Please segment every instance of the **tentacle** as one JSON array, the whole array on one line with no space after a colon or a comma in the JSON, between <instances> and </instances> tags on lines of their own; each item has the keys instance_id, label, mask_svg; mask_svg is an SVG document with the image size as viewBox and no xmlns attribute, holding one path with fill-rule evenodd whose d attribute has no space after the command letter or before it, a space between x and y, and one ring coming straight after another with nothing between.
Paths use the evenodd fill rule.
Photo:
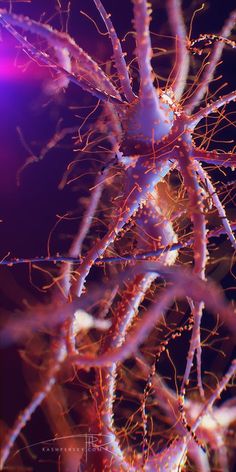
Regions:
<instances>
[{"instance_id":1,"label":"tentacle","mask_svg":"<svg viewBox=\"0 0 236 472\"><path fill-rule=\"evenodd\" d=\"M186 424L184 427L181 421L177 421L179 414L179 404L178 399L175 392L173 391L166 385L164 380L157 374L153 375L152 387L152 391L155 398L156 403L165 413L173 425L176 432L181 437L186 435ZM210 472L210 467L207 456L195 441L192 441L188 446L188 454L191 460L195 463L198 468L199 472ZM139 357L135 359L139 361L138 365L144 372L147 375L150 369L148 365ZM187 400L186 403L190 410L192 406L192 402ZM188 431L190 427L188 423ZM158 460L156 455L156 457L156 463Z\"/></svg>"},{"instance_id":2,"label":"tentacle","mask_svg":"<svg viewBox=\"0 0 236 472\"><path fill-rule=\"evenodd\" d=\"M93 303L97 303L101 299L104 288L103 286L95 291L83 300L73 302L71 305L67 303L54 309L51 305L47 307L40 305L32 310L29 310L26 315L22 312L20 320L9 321L0 333L0 340L1 346L9 346L18 340L25 339L25 337L38 330L55 328L59 323L71 318L73 318L74 313L79 307L85 309ZM149 261L138 263L136 270L135 268L136 273L147 272L158 272L164 279L172 281L174 284L178 284L180 280L183 280L183 287L186 288L186 296L197 301L203 300L207 305L208 309L216 315L217 311L217 307L214 302L213 297L217 300L221 320L233 335L236 336L236 327L235 322L236 316L232 308L224 306L222 296L213 284L208 282L207 287L192 273L185 272L184 270L179 270L177 266L175 270L171 271L165 267ZM121 275L115 279L115 283L121 283L127 273L121 273ZM98 365L100 367L109 364L109 354L107 364L106 360L102 363ZM91 358L88 364L92 365ZM206 299L210 297L209 292L212 299ZM196 285L192 286L193 282ZM128 273L130 275L131 269Z\"/></svg>"},{"instance_id":3,"label":"tentacle","mask_svg":"<svg viewBox=\"0 0 236 472\"><path fill-rule=\"evenodd\" d=\"M93 358L89 356L76 355L72 356L71 361L72 362L79 366L84 366L103 367L114 363L121 362L135 353L139 345L142 344L153 328L159 321L179 291L174 287L167 292L164 293L160 299L152 308L147 311L141 321L138 322L130 334L126 338L126 342L117 348L109 350L100 355L99 357Z\"/></svg>"},{"instance_id":4,"label":"tentacle","mask_svg":"<svg viewBox=\"0 0 236 472\"><path fill-rule=\"evenodd\" d=\"M202 167L200 163L195 162L194 165L197 172L200 177L201 181L207 185L207 188L217 210L220 218L222 219L222 223L225 229L225 231L232 244L233 248L236 249L236 240L233 233L230 223L226 215L226 213L215 189L215 188L211 182L209 177L207 173Z\"/></svg>"},{"instance_id":5,"label":"tentacle","mask_svg":"<svg viewBox=\"0 0 236 472\"><path fill-rule=\"evenodd\" d=\"M120 447L117 439L113 421L113 405L115 396L115 392L117 369L117 363L113 363L111 366L101 370L98 376L98 386L96 390L96 402L97 408L100 413L99 423L102 425L102 433L106 435L109 439L109 455L105 454L103 460L106 464L119 467L121 461L122 467L126 470L132 470L131 466L126 464L126 460ZM137 312L138 308L151 284L158 274L154 273L152 274L135 276L131 281L128 281L125 289L122 294L120 302L114 311L116 317L111 329L106 337L100 355L108 349L115 349L123 344L127 332ZM171 227L156 207L156 203L154 197L139 211L137 222L138 226L146 226L146 231L150 239L144 242L140 234L138 237L138 248L148 247L153 244L153 238L161 238L164 244L176 239L175 234ZM160 256L161 261L168 263L169 260L174 262L176 255L172 253L171 260L168 253ZM112 460L110 454L113 453Z\"/></svg>"},{"instance_id":6,"label":"tentacle","mask_svg":"<svg viewBox=\"0 0 236 472\"><path fill-rule=\"evenodd\" d=\"M204 96L213 77L218 63L221 57L223 50L224 46L224 42L217 42L214 46L212 52L209 57L207 64L204 69L202 74L199 79L197 87L193 95L187 102L184 107L187 114L190 114L195 107L198 106L201 100ZM229 37L234 26L236 21L236 9L230 15L222 29L220 36L227 38Z\"/></svg>"},{"instance_id":7,"label":"tentacle","mask_svg":"<svg viewBox=\"0 0 236 472\"><path fill-rule=\"evenodd\" d=\"M174 243L169 246L164 246L159 249L152 251L144 252L136 254L129 255L129 254L120 255L116 257L104 257L96 259L94 263L95 265L99 265L102 263L118 263L140 261L159 256L167 252L176 251L192 245L193 241L191 238L184 242ZM5 259L0 260L0 266L5 265L10 267L14 265L34 263L46 263L51 262L55 263L64 262L70 262L76 264L82 263L81 258L72 257L68 256L53 256L49 257L45 257L25 258L9 259ZM216 238L221 236L225 234L225 227L220 227L220 228L210 231L207 236L209 240L209 238ZM236 230L236 222L232 222L231 225L232 230Z\"/></svg>"},{"instance_id":8,"label":"tentacle","mask_svg":"<svg viewBox=\"0 0 236 472\"><path fill-rule=\"evenodd\" d=\"M126 98L131 103L135 97L130 84L130 80L126 63L124 59L124 55L122 49L119 38L118 38L109 15L106 11L100 0L93 0L105 24L110 37L112 43L115 62L119 78L123 92Z\"/></svg>"},{"instance_id":9,"label":"tentacle","mask_svg":"<svg viewBox=\"0 0 236 472\"><path fill-rule=\"evenodd\" d=\"M74 127L67 127L60 130L57 130L49 140L42 148L38 155L31 154L26 160L22 166L18 169L16 177L17 183L17 185L20 185L20 181L21 175L26 168L30 165L34 163L38 163L40 161L44 159L44 158L51 149L55 148L58 143L62 141L65 137L71 134L75 134L78 130L78 126ZM54 93L58 92L58 89L56 85L54 89L54 84L51 88L51 83L50 86L50 93ZM63 81L63 79L60 83L63 88L66 84L62 85ZM59 187L57 188L60 188L60 184Z\"/></svg>"},{"instance_id":10,"label":"tentacle","mask_svg":"<svg viewBox=\"0 0 236 472\"><path fill-rule=\"evenodd\" d=\"M191 217L194 229L194 243L193 247L194 255L194 272L203 279L205 278L205 269L207 257L206 242L206 223L203 211L203 206L200 189L194 167L194 162L191 157L191 150L188 143L183 142L180 152L179 163L180 169L184 179L184 183L189 196ZM202 396L203 395L203 391L201 379L201 369L200 364L201 360L200 333L200 327L203 307L203 303L201 302L194 305L193 309L194 321L194 325L188 354L187 363L181 387L181 395L184 395L184 390L185 386L188 381L192 365L195 352L197 349L198 353L197 357L198 363L198 385Z\"/></svg>"},{"instance_id":11,"label":"tentacle","mask_svg":"<svg viewBox=\"0 0 236 472\"><path fill-rule=\"evenodd\" d=\"M176 432L179 436L186 436L186 426L182 426L182 423L177 421L179 409L179 403L175 392L169 389L162 378L159 375L155 374L153 378L153 382L152 391L158 406L163 410L173 425ZM199 445L199 444L192 440L188 445L188 454L190 458L195 464L199 472L210 472L211 469L207 455ZM230 424L234 422L236 413L236 409L233 404L233 408L226 408L227 400L222 407L213 409L211 417L214 422L218 425L228 428ZM187 416L188 431L191 431L191 426L198 415L202 407L200 403L193 402L192 400L186 400L185 405ZM197 434L201 441L207 442L211 446L212 444L209 438L207 426L208 422L206 418L206 422L203 421ZM145 376L148 375L150 368L148 365L139 354L136 358L139 368L143 371ZM217 425L214 431L212 420L209 423L209 434L214 438L217 433Z\"/></svg>"},{"instance_id":12,"label":"tentacle","mask_svg":"<svg viewBox=\"0 0 236 472\"><path fill-rule=\"evenodd\" d=\"M136 217L136 225L138 228L138 243L137 245L138 249L153 248L160 244L168 245L169 246L177 241L177 236L174 231L171 223L167 217L167 209L160 209L161 199L157 192L152 192L152 197L139 212ZM143 467L147 461L148 449L148 431L147 424L148 416L146 412L146 403L152 384L152 380L155 374L156 366L156 360L155 360L147 377L147 381L145 386L141 408L143 423ZM176 250L174 253L168 252L159 256L159 263L170 266L173 265L176 260L178 254ZM156 274L154 274L154 275L156 279Z\"/></svg>"},{"instance_id":13,"label":"tentacle","mask_svg":"<svg viewBox=\"0 0 236 472\"><path fill-rule=\"evenodd\" d=\"M106 179L109 172L109 168L105 168L102 174L98 174L91 195L88 206L84 214L77 234L73 241L72 245L69 251L69 257L74 258L80 258L81 254L82 245L86 236L88 233L92 223L92 220L100 200ZM107 158L113 160L117 146L120 140L121 129L118 120L111 104L104 104L104 114L108 121L107 123L103 123L101 116L98 123L98 129L107 134L107 140L111 146L111 152ZM63 284L67 297L70 290L72 264L68 264L62 269L63 279Z\"/></svg>"},{"instance_id":14,"label":"tentacle","mask_svg":"<svg viewBox=\"0 0 236 472\"><path fill-rule=\"evenodd\" d=\"M15 442L21 431L29 420L37 408L43 401L50 391L54 385L56 381L56 377L67 355L64 338L54 343L53 349L53 353L51 361L51 365L47 374L47 376L38 392L34 394L33 398L27 407L22 411L20 413L9 433L6 437L0 450L0 470L2 470L12 448Z\"/></svg>"},{"instance_id":15,"label":"tentacle","mask_svg":"<svg viewBox=\"0 0 236 472\"><path fill-rule=\"evenodd\" d=\"M183 438L174 440L169 447L151 457L147 462L145 468L145 472L151 472L155 470L162 472L177 472L181 471L185 464L186 460L186 456L187 442L185 437Z\"/></svg>"},{"instance_id":16,"label":"tentacle","mask_svg":"<svg viewBox=\"0 0 236 472\"><path fill-rule=\"evenodd\" d=\"M128 464L120 447L119 443L113 422L113 405L115 397L115 393L117 369L117 363L113 363L110 367L106 367L99 371L95 396L97 408L99 412L99 422L102 426L101 427L102 434L108 438L109 444L109 456L104 452L103 464L111 467L118 467L128 471L133 470L131 464ZM110 330L106 336L100 352L100 356L109 349L115 349L119 347L124 343L126 335L138 311L139 306L157 275L155 272L147 275L138 275L127 281L126 286L121 295L121 299L114 310L115 319ZM160 212L153 197L138 213L136 224L141 227L146 226L146 230L150 239L144 242L140 234L138 234L138 247L143 249L154 245L153 238L161 237L163 244L170 242L173 238L176 240L173 230ZM168 263L170 255L166 254L160 257L161 261ZM171 254L171 260L173 263L176 257ZM147 219L150 215L150 220Z\"/></svg>"},{"instance_id":17,"label":"tentacle","mask_svg":"<svg viewBox=\"0 0 236 472\"><path fill-rule=\"evenodd\" d=\"M228 370L221 380L218 384L217 388L215 390L204 405L204 406L198 417L194 423L194 424L191 430L196 431L204 417L210 410L228 384L231 378L236 375L236 359L234 359L231 364Z\"/></svg>"},{"instance_id":18,"label":"tentacle","mask_svg":"<svg viewBox=\"0 0 236 472\"><path fill-rule=\"evenodd\" d=\"M62 283L66 296L68 296L70 290L71 280L71 272L73 264L74 259L81 259L81 251L83 242L90 229L94 215L95 213L101 197L109 170L107 168L103 173L98 175L95 181L95 185L90 197L88 206L85 211L77 234L73 241L73 242L69 251L69 256L71 259L71 263L67 263L62 269Z\"/></svg>"},{"instance_id":19,"label":"tentacle","mask_svg":"<svg viewBox=\"0 0 236 472\"><path fill-rule=\"evenodd\" d=\"M54 444L61 449L61 453L60 466L62 471L78 472L78 465L80 464L85 446L84 442L84 438L72 433L75 429L75 424L72 419L65 415L64 413L68 408L67 399L63 389L57 382L49 393L45 398L42 407L45 416L50 423L50 427L54 437L51 444Z\"/></svg>"},{"instance_id":20,"label":"tentacle","mask_svg":"<svg viewBox=\"0 0 236 472\"><path fill-rule=\"evenodd\" d=\"M52 353L49 360L49 367L46 376L43 380L39 390L34 394L32 399L28 406L20 413L9 433L5 439L0 450L0 469L1 471L9 455L10 451L18 436L37 408L44 400L56 383L57 376L60 371L62 365L65 361L68 355L68 342L74 342L75 338L80 331L86 330L91 328L95 328L103 330L108 328L110 324L105 320L99 320L93 319L90 315L85 312L80 310L75 313L74 318L64 321L60 328L60 333L57 339L54 340L51 347ZM72 339L68 339L70 335Z\"/></svg>"},{"instance_id":21,"label":"tentacle","mask_svg":"<svg viewBox=\"0 0 236 472\"><path fill-rule=\"evenodd\" d=\"M111 364L115 362L121 362L135 353L139 345L143 343L153 328L165 313L175 298L188 297L199 303L203 301L207 308L212 311L216 316L219 312L222 320L225 324L232 332L236 337L236 329L235 322L236 316L233 308L224 301L221 292L218 291L215 286L200 279L193 274L182 270L167 268L154 263L143 263L138 267L138 271L158 272L162 276L168 280L171 279L175 285L169 287L168 291L163 293L158 302L153 305L144 315L128 335L125 342L119 348L107 351L96 358L89 356L75 355L71 357L71 361L82 367L103 367Z\"/></svg>"},{"instance_id":22,"label":"tentacle","mask_svg":"<svg viewBox=\"0 0 236 472\"><path fill-rule=\"evenodd\" d=\"M181 0L168 0L166 6L170 25L174 36L176 40L176 53L175 64L170 77L172 83L171 86L174 92L175 96L178 101L180 100L184 90L186 86L189 68L189 52L186 47L186 38L187 34L182 13L181 8Z\"/></svg>"},{"instance_id":23,"label":"tentacle","mask_svg":"<svg viewBox=\"0 0 236 472\"><path fill-rule=\"evenodd\" d=\"M186 459L186 454L188 450L189 445L192 440L191 433L189 432L183 437L172 442L168 449L164 449L163 453L159 453L155 456L149 461L150 468L149 470L148 466L146 470L151 472L153 470L152 468L155 463L158 467L162 466L164 471L171 472L178 472L184 464ZM208 414L217 399L218 399L222 392L227 386L230 380L236 373L236 358L232 363L229 369L220 382L217 388L210 397L205 404L202 410L191 429L194 433L200 425L204 418L206 414ZM162 471L162 468L158 469Z\"/></svg>"},{"instance_id":24,"label":"tentacle","mask_svg":"<svg viewBox=\"0 0 236 472\"><path fill-rule=\"evenodd\" d=\"M179 413L179 409L178 400L176 394L173 390L168 387L164 379L156 372L155 372L153 376L152 383L152 388L155 395L155 399L157 403L165 413L171 420L179 434L185 434L186 431L181 422L176 422L176 418L178 417ZM135 358L135 359L138 364L138 368L142 371L146 378L148 378L150 371L150 366L145 360L139 352Z\"/></svg>"},{"instance_id":25,"label":"tentacle","mask_svg":"<svg viewBox=\"0 0 236 472\"><path fill-rule=\"evenodd\" d=\"M26 17L8 14L5 10L0 9L0 22L22 45L25 48L35 57L44 63L55 69L55 71L62 74L77 85L93 94L97 97L105 101L112 100L116 103L121 103L120 97L115 88L105 74L93 59L79 47L69 35L54 30L49 26L38 23ZM53 49L62 48L66 48L73 57L78 61L77 66L78 76L59 66L48 54L40 51L15 30L12 25L23 29L44 38Z\"/></svg>"},{"instance_id":26,"label":"tentacle","mask_svg":"<svg viewBox=\"0 0 236 472\"><path fill-rule=\"evenodd\" d=\"M172 391L165 383L165 381L157 374L155 372L152 381L152 392L155 396L155 400L158 406L160 406L173 426L177 434L182 437L186 435L186 426L189 432L190 427L188 423L184 424L182 421L178 421L179 413L179 402L177 397L176 392ZM199 472L210 472L210 467L206 455L200 447L199 449L199 443L195 440L190 443L188 447L188 452L189 456L199 468ZM147 374L150 370L149 366L145 364L143 360L140 360L140 356L135 359L139 361L139 367ZM153 459L158 461L158 455ZM191 403L187 400L188 407Z\"/></svg>"},{"instance_id":27,"label":"tentacle","mask_svg":"<svg viewBox=\"0 0 236 472\"><path fill-rule=\"evenodd\" d=\"M85 258L79 269L75 280L72 284L70 293L73 298L81 295L86 278L93 264L98 257L102 257L107 247L113 242L124 226L137 211L141 203L145 201L149 193L152 192L156 184L162 180L169 171L172 165L167 161L159 162L155 168L145 173L145 168L149 170L150 166L146 159L147 158L139 158L135 167L130 169L127 178L127 186L125 191L125 195L121 202L119 212L117 217L104 238L96 243L94 245Z\"/></svg>"},{"instance_id":28,"label":"tentacle","mask_svg":"<svg viewBox=\"0 0 236 472\"><path fill-rule=\"evenodd\" d=\"M153 85L153 76L151 63L151 59L153 54L151 45L151 41L149 28L150 20L150 15L151 11L150 6L145 0L133 0L134 6L134 22L136 33L136 52L138 60L140 76L140 91L139 96L144 99L145 97L149 98L154 96L155 92Z\"/></svg>"},{"instance_id":29,"label":"tentacle","mask_svg":"<svg viewBox=\"0 0 236 472\"><path fill-rule=\"evenodd\" d=\"M218 166L229 167L233 169L236 165L236 153L219 153L216 151L207 151L203 149L194 148L192 154L195 160L200 161L214 165Z\"/></svg>"},{"instance_id":30,"label":"tentacle","mask_svg":"<svg viewBox=\"0 0 236 472\"><path fill-rule=\"evenodd\" d=\"M121 300L115 308L114 313L116 317L110 331L106 337L100 353L100 355L108 349L116 349L121 346L125 339L128 330L133 322L138 310L138 308L151 284L156 277L156 273L152 274L135 276L132 280L128 281L127 285L121 295ZM109 367L103 368L99 373L97 377L96 402L99 413L99 421L102 426L101 432L108 437L109 443L109 453L112 453L112 459L105 457L106 462L111 461L114 468L115 464L119 469L120 463L128 471L132 470L131 465L127 463L125 456L120 447L113 420L113 406L115 398L116 379L118 366L116 362Z\"/></svg>"},{"instance_id":31,"label":"tentacle","mask_svg":"<svg viewBox=\"0 0 236 472\"><path fill-rule=\"evenodd\" d=\"M197 373L198 385L201 396L204 397L204 392L201 379L201 348L200 343L201 341L200 336L201 336L200 332L200 328L202 316L203 307L204 307L203 303L199 303L194 305L192 309L192 313L194 320L194 324L188 353L186 366L182 382L180 392L181 396L184 398L185 394L185 388L188 383L191 370L193 363L195 352L197 352Z\"/></svg>"},{"instance_id":32,"label":"tentacle","mask_svg":"<svg viewBox=\"0 0 236 472\"><path fill-rule=\"evenodd\" d=\"M188 119L187 123L187 127L192 130L193 130L202 119L208 116L208 115L217 111L217 109L231 102L236 100L236 91L233 91L228 94L224 95L214 102L210 103L205 107L201 109L200 110L200 111L196 113L189 118Z\"/></svg>"},{"instance_id":33,"label":"tentacle","mask_svg":"<svg viewBox=\"0 0 236 472\"><path fill-rule=\"evenodd\" d=\"M136 53L139 65L140 81L139 100L134 102L134 106L130 108L127 118L127 136L132 137L138 141L147 141L151 143L159 141L163 136L167 135L170 130L173 119L173 114L168 106L160 100L159 91L154 88L153 83L153 78L151 62L152 52L149 28L150 18L150 5L144 0L133 0L134 6L134 22L136 33Z\"/></svg>"}]
</instances>

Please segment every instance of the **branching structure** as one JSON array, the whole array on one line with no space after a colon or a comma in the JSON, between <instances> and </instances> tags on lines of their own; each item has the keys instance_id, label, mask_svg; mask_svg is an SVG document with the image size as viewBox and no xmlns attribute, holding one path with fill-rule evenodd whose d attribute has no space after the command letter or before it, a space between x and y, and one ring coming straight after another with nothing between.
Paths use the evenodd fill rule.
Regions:
<instances>
[{"instance_id":1,"label":"branching structure","mask_svg":"<svg viewBox=\"0 0 236 472\"><path fill-rule=\"evenodd\" d=\"M62 458L60 464L63 470L145 471L214 470L229 470L234 461L227 439L228 431L236 419L235 403L232 398L216 407L215 402L236 374L235 360L229 362L220 378L215 375L215 384L210 388L204 380L202 358L204 346L202 325L205 307L226 330L234 342L236 335L235 311L216 285L208 280L207 271L211 256L209 243L218 230L227 236L233 253L236 243L231 222L209 174L207 164L224 169L235 167L236 153L209 150L209 142L223 119L230 121L225 106L236 100L236 90L209 99L209 87L215 75L224 47L236 48L231 35L236 19L236 11L232 12L219 34L206 34L192 41L188 37L180 0L167 0L166 10L175 51L171 69L165 86L161 87L152 66L151 5L144 0L133 0L135 59L138 69L138 78L134 77L134 68L126 63L122 47L109 15L100 0L94 0L112 44L115 74L108 74L66 33L59 32L47 24L0 10L0 24L31 57L56 75L52 90L67 88L70 81L98 99L97 109L101 109L94 126L94 139L87 134L83 152L92 154L100 142L106 142L104 163L97 175L82 221L65 261L54 278L50 304L29 309L27 325L24 313L19 320L9 321L1 333L2 344L28 339L30 330L43 344L43 332L49 333L52 340L49 358L38 368L32 365L34 357L27 345L24 354L26 363L39 372L40 379L29 404L20 414L3 439L1 450L1 468L11 460L12 449L21 431L41 403L48 415L51 433L59 437ZM74 406L60 378L66 371L71 383L85 370L89 370L92 384L81 424L75 425L71 410ZM171 358L169 347L176 340L184 340L185 347L181 373ZM80 450L79 436L85 425L93 438L93 453L87 454L87 441L82 454L68 452ZM190 75L193 53L202 56L204 48L209 50L195 79ZM166 355L175 375L169 380L169 372L157 373L162 356ZM93 279L93 269L100 265L108 274L98 288ZM131 368L130 377L122 380L124 392L117 402L119 372ZM97 239L93 236L93 223L97 214L106 222ZM58 424L51 406L57 396L63 418ZM124 404L125 388L133 398L136 412ZM215 220L222 223L211 224L208 215L210 200L217 213ZM192 249L187 254L188 268L183 267L184 255L178 250L183 245ZM42 158L61 137L56 135L42 153ZM35 38L47 43L48 51L38 47ZM107 211L112 214L107 225ZM117 265L110 264L113 255ZM136 262L139 255L144 261ZM196 356L196 373L193 368ZM14 261L2 261L14 265ZM120 428L117 420L120 415Z\"/></svg>"}]
</instances>

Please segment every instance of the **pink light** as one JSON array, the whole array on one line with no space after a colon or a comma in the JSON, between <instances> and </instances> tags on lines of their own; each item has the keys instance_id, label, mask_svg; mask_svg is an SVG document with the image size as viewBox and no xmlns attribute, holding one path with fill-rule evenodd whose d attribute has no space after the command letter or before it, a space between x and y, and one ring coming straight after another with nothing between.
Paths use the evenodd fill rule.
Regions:
<instances>
[{"instance_id":1,"label":"pink light","mask_svg":"<svg viewBox=\"0 0 236 472\"><path fill-rule=\"evenodd\" d=\"M1 57L1 47L0 49L0 81L22 81L26 82L45 79L50 77L50 73L47 67L39 66L35 63L30 63L27 68L27 64L19 62L14 62L11 56L7 57L6 55Z\"/></svg>"}]
</instances>

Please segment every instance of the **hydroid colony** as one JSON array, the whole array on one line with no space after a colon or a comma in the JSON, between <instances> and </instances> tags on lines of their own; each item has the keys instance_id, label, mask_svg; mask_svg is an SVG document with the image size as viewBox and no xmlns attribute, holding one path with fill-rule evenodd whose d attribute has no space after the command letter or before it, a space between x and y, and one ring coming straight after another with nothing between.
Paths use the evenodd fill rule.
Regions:
<instances>
[{"instance_id":1,"label":"hydroid colony","mask_svg":"<svg viewBox=\"0 0 236 472\"><path fill-rule=\"evenodd\" d=\"M212 147L216 130L232 122L226 106L236 100L236 91L210 93L209 88L215 76L224 48L235 49L235 44L231 36L235 24L236 12L232 12L219 33L205 33L193 40L186 28L181 2L177 0L167 0L166 7L172 50L163 49L163 58L170 56L170 70L164 86L158 70L153 70L155 55L153 51L150 25L153 6L144 0L133 0L133 32L135 43L134 60L128 65L111 18L99 0L93 0L112 44L115 72L99 65L66 33L55 30L48 24L0 10L0 23L31 58L54 74L51 91L58 93L72 82L96 98L96 125L84 137L83 151L101 155L104 163L99 168L78 232L74 235L68 258L54 258L62 263L53 279L50 304L29 308L27 325L24 313L18 322L8 322L1 338L26 339L34 332L39 346L43 339L42 331L50 332L48 355L29 404L19 415L3 441L1 452L1 467L11 458L11 452L21 431L39 405L47 411L51 434L59 436L60 456L58 460L63 470L119 470L136 471L223 470L228 470L233 462L228 433L236 415L234 399L215 404L223 391L232 382L236 368L234 359L211 389L206 385L201 358L208 339L216 333L220 322L234 340L236 332L235 315L232 304L226 301L218 286L208 279L207 270L211 256L210 239L224 233L228 237L233 251L236 247L233 227L208 170L215 167L224 169L235 168L236 153ZM80 410L76 397L71 398L62 380L62 371L75 387L77 376L84 371L90 372L90 385L86 390L86 405L79 425L74 421L73 408ZM90 455L85 453L85 446L80 435L85 426L99 439ZM203 327L205 309L216 317L216 329L206 337ZM169 348L176 343L181 354L181 340L185 344L180 373ZM34 355L26 342L25 361L39 371L33 363ZM201 66L194 78L192 72L194 55ZM41 158L62 136L56 135L43 152ZM103 222L99 231L93 229L97 214ZM214 210L218 215L213 223L209 215ZM43 359L43 346L38 351L37 357ZM189 247L185 264L183 247ZM48 48L39 47L38 39ZM92 272L98 265L99 273Z\"/></svg>"}]
</instances>

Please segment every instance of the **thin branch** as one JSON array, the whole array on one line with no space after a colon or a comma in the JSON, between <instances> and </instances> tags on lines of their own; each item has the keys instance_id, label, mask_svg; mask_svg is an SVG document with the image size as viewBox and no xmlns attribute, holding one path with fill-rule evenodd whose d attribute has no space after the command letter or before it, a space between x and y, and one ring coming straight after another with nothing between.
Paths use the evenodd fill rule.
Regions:
<instances>
[{"instance_id":1,"label":"thin branch","mask_svg":"<svg viewBox=\"0 0 236 472\"><path fill-rule=\"evenodd\" d=\"M110 37L112 43L114 56L115 60L115 64L117 69L119 78L122 88L124 94L126 98L129 102L133 101L135 97L130 84L130 80L126 63L124 59L124 55L121 46L120 41L117 35L109 15L106 11L100 0L93 0L105 24Z\"/></svg>"},{"instance_id":2,"label":"thin branch","mask_svg":"<svg viewBox=\"0 0 236 472\"><path fill-rule=\"evenodd\" d=\"M189 118L187 122L187 126L190 130L194 130L194 129L201 120L209 115L209 114L217 112L217 108L218 109L227 104L231 102L236 100L236 91L233 91L221 97L213 103L209 103L206 107L201 109L195 114Z\"/></svg>"},{"instance_id":3,"label":"thin branch","mask_svg":"<svg viewBox=\"0 0 236 472\"><path fill-rule=\"evenodd\" d=\"M190 114L195 107L198 106L201 100L206 93L209 85L214 76L217 65L220 60L223 50L225 45L223 41L215 43L215 44L203 72L198 81L197 87L194 93L185 106L185 113ZM230 15L222 29L219 35L224 38L228 38L231 33L236 21L236 9Z\"/></svg>"},{"instance_id":4,"label":"thin branch","mask_svg":"<svg viewBox=\"0 0 236 472\"><path fill-rule=\"evenodd\" d=\"M180 100L186 85L187 81L188 74L189 68L189 52L186 47L186 38L187 34L184 22L181 6L181 0L168 0L166 4L167 11L170 25L174 36L176 40L176 51L175 64L170 77L172 81L171 85L173 89L176 99Z\"/></svg>"}]
</instances>

